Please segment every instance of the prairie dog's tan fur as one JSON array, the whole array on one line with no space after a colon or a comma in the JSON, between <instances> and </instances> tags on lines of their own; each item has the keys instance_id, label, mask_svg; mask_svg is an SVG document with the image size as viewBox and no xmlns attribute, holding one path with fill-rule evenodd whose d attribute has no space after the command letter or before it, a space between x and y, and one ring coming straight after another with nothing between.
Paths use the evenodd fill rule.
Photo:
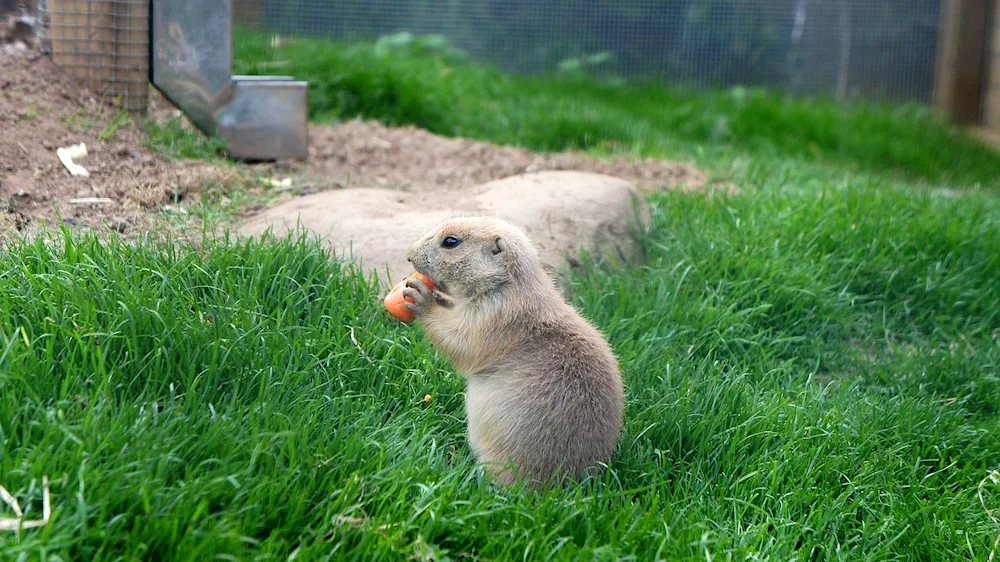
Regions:
<instances>
[{"instance_id":1,"label":"prairie dog's tan fur","mask_svg":"<svg viewBox=\"0 0 1000 562\"><path fill-rule=\"evenodd\" d=\"M466 409L470 444L478 459L499 482L511 485L519 476L537 484L561 475L576 476L610 459L623 423L623 387L616 359L604 336L566 303L553 280L546 273L528 236L514 225L493 217L462 217L443 221L410 247L407 257L416 270L435 281L434 292L418 280L410 279L403 293L416 301L406 306L415 312L424 332L467 380Z\"/></svg>"}]
</instances>

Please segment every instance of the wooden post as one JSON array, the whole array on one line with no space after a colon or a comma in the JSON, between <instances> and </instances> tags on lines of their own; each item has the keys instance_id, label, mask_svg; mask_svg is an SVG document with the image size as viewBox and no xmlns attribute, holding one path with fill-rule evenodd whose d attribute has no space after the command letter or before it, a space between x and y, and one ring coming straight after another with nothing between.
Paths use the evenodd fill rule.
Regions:
<instances>
[{"instance_id":1,"label":"wooden post","mask_svg":"<svg viewBox=\"0 0 1000 562\"><path fill-rule=\"evenodd\" d=\"M127 110L145 111L148 96L149 80L149 7L148 0L115 0L115 40L113 52L115 91L122 96L122 102Z\"/></svg>"},{"instance_id":2,"label":"wooden post","mask_svg":"<svg viewBox=\"0 0 1000 562\"><path fill-rule=\"evenodd\" d=\"M936 111L951 122L964 124L978 122L981 114L986 48L987 17L990 0L942 0L939 27L939 32L933 98L933 104Z\"/></svg>"},{"instance_id":3,"label":"wooden post","mask_svg":"<svg viewBox=\"0 0 1000 562\"><path fill-rule=\"evenodd\" d=\"M77 79L98 95L121 99L123 108L144 111L148 93L149 44L148 37L149 13L148 0L49 0L48 10L53 61L65 72Z\"/></svg>"},{"instance_id":4,"label":"wooden post","mask_svg":"<svg viewBox=\"0 0 1000 562\"><path fill-rule=\"evenodd\" d=\"M987 129L1000 136L1000 3L994 2L993 9L989 55L986 73L988 77L984 107L984 124Z\"/></svg>"},{"instance_id":5,"label":"wooden post","mask_svg":"<svg viewBox=\"0 0 1000 562\"><path fill-rule=\"evenodd\" d=\"M53 61L69 74L83 82L85 86L100 94L111 84L113 63L111 47L114 41L114 22L110 2L94 2L87 0L50 0L48 8L49 14Z\"/></svg>"}]
</instances>

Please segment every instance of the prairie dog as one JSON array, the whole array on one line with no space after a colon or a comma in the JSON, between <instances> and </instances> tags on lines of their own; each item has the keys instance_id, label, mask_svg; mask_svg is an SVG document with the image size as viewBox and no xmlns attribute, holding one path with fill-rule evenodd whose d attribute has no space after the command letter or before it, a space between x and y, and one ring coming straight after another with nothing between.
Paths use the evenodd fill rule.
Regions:
<instances>
[{"instance_id":1,"label":"prairie dog","mask_svg":"<svg viewBox=\"0 0 1000 562\"><path fill-rule=\"evenodd\" d=\"M461 217L443 221L409 247L407 257L417 271L431 278L436 288L432 291L421 280L410 277L402 294L415 300L406 306L415 312L423 331L465 379L469 443L475 455L497 482L509 485L522 478L534 486L562 476L574 477L610 460L623 424L623 385L615 355L603 335L566 303L552 278L544 270L533 243L521 229L495 217Z\"/></svg>"}]
</instances>

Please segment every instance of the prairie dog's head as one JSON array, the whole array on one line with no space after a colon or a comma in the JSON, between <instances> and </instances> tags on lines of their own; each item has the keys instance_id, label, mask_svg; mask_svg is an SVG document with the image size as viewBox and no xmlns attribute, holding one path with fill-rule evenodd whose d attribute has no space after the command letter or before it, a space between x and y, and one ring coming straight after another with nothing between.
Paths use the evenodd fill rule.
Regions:
<instances>
[{"instance_id":1,"label":"prairie dog's head","mask_svg":"<svg viewBox=\"0 0 1000 562\"><path fill-rule=\"evenodd\" d=\"M533 280L540 270L536 251L526 234L516 226L495 217L460 217L442 221L409 247L407 257L417 271L429 277L445 292L453 296L473 299L493 293L507 285L524 283Z\"/></svg>"}]
</instances>

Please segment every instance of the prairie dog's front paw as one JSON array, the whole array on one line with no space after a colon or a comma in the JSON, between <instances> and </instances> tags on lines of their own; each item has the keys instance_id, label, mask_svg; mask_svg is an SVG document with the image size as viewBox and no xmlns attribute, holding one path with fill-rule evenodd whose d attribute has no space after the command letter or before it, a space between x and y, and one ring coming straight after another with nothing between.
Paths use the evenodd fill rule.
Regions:
<instances>
[{"instance_id":1,"label":"prairie dog's front paw","mask_svg":"<svg viewBox=\"0 0 1000 562\"><path fill-rule=\"evenodd\" d=\"M404 298L408 298L404 305L408 309L414 312L418 317L424 314L436 301L433 291L421 280L415 277L411 277L406 280L405 287L402 292ZM413 299L411 303L409 299Z\"/></svg>"}]
</instances>

